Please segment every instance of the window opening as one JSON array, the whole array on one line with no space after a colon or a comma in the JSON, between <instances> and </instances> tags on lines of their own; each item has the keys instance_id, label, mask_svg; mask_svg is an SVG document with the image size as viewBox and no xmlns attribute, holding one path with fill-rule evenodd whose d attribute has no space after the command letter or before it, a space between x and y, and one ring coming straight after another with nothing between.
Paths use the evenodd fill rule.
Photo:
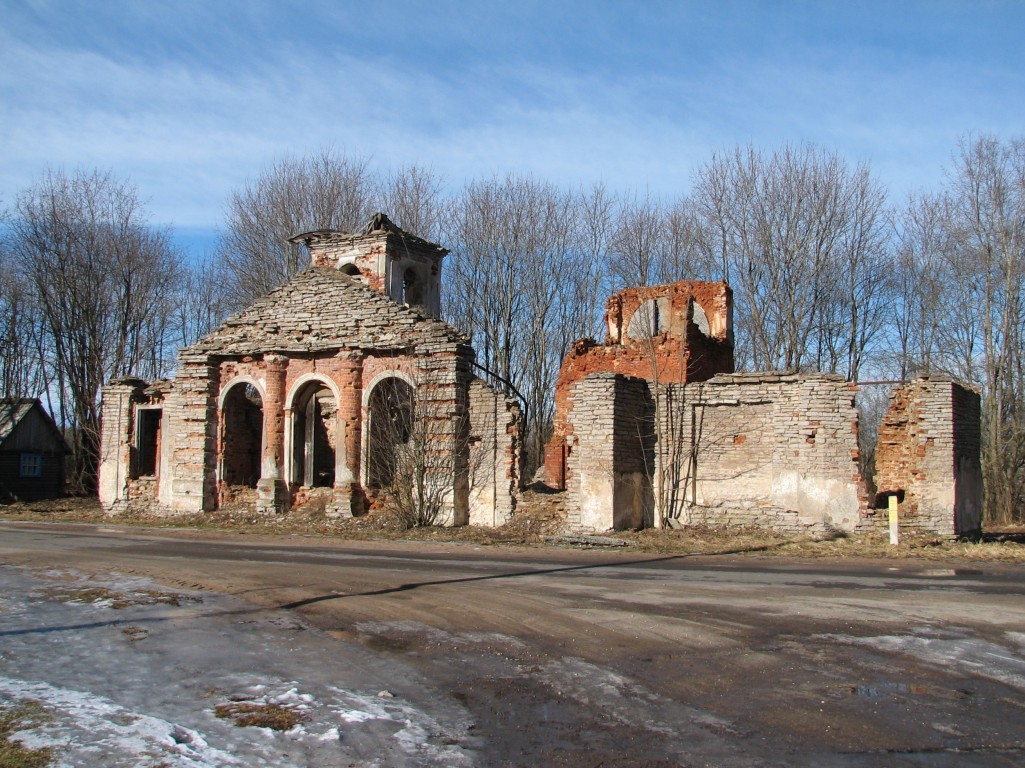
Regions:
<instances>
[{"instance_id":1,"label":"window opening","mask_svg":"<svg viewBox=\"0 0 1025 768\"><path fill-rule=\"evenodd\" d=\"M137 429L136 438L137 460L137 472L136 477L145 476L156 476L159 468L159 448L160 442L162 409L147 408L137 410Z\"/></svg>"},{"instance_id":2,"label":"window opening","mask_svg":"<svg viewBox=\"0 0 1025 768\"><path fill-rule=\"evenodd\" d=\"M411 267L406 269L403 278L403 303L412 306L417 306L422 305L424 300L423 293L423 285L416 270Z\"/></svg>"}]
</instances>

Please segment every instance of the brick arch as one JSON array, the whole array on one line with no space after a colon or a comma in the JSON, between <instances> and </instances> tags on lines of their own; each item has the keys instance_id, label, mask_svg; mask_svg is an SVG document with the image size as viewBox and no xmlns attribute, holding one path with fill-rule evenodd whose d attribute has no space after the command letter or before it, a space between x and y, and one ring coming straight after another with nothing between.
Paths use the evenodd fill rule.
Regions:
<instances>
[{"instance_id":1,"label":"brick arch","mask_svg":"<svg viewBox=\"0 0 1025 768\"><path fill-rule=\"evenodd\" d=\"M382 381L388 378L396 377L403 380L415 390L417 389L416 383L408 373L397 369L389 369L376 374L363 388L362 399L362 403L364 410L369 403L371 395L375 387Z\"/></svg>"},{"instance_id":2,"label":"brick arch","mask_svg":"<svg viewBox=\"0 0 1025 768\"><path fill-rule=\"evenodd\" d=\"M289 410L293 408L295 399L302 389L311 382L315 381L322 384L328 388L336 399L340 398L340 393L336 383L331 379L325 375L320 373L306 373L297 378L290 388L285 399L285 408Z\"/></svg>"},{"instance_id":3,"label":"brick arch","mask_svg":"<svg viewBox=\"0 0 1025 768\"><path fill-rule=\"evenodd\" d=\"M256 389L260 396L262 402L266 403L266 393L262 384L255 378L249 375L238 375L234 377L221 388L218 398L218 410L223 409L225 399L232 388L241 383L250 384Z\"/></svg>"}]
</instances>

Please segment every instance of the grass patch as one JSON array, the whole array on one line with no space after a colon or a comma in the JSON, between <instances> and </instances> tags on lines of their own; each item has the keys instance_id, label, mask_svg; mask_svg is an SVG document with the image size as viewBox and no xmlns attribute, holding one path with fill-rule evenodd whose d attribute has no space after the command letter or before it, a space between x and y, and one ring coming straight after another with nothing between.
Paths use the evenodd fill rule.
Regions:
<instances>
[{"instance_id":1,"label":"grass patch","mask_svg":"<svg viewBox=\"0 0 1025 768\"><path fill-rule=\"evenodd\" d=\"M10 737L15 733L32 729L49 722L52 718L49 712L37 701L27 700L11 705L0 705L0 765L4 768L43 768L52 764L53 752L51 748L30 749Z\"/></svg>"},{"instance_id":2,"label":"grass patch","mask_svg":"<svg viewBox=\"0 0 1025 768\"><path fill-rule=\"evenodd\" d=\"M243 701L234 701L217 705L214 710L215 715L219 718L231 720L236 727L261 727L281 731L287 731L304 722L308 719L306 714L293 707L269 702Z\"/></svg>"}]
</instances>

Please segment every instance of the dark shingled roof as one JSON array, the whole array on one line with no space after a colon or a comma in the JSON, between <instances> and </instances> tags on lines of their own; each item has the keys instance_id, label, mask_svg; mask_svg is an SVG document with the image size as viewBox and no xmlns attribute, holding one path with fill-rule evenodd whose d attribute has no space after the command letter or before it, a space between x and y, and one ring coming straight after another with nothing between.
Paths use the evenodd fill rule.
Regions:
<instances>
[{"instance_id":1,"label":"dark shingled roof","mask_svg":"<svg viewBox=\"0 0 1025 768\"><path fill-rule=\"evenodd\" d=\"M469 345L469 338L445 322L426 317L370 289L358 280L330 267L310 267L225 322L222 326L179 353L183 356L206 355L240 355L276 352L319 352L346 347L398 351L425 345Z\"/></svg>"},{"instance_id":2,"label":"dark shingled roof","mask_svg":"<svg viewBox=\"0 0 1025 768\"><path fill-rule=\"evenodd\" d=\"M38 408L41 416L52 432L55 440L63 449L70 453L71 449L63 435L43 408L39 400L32 398L0 398L0 447L4 444L24 418L28 415L33 408Z\"/></svg>"}]
</instances>

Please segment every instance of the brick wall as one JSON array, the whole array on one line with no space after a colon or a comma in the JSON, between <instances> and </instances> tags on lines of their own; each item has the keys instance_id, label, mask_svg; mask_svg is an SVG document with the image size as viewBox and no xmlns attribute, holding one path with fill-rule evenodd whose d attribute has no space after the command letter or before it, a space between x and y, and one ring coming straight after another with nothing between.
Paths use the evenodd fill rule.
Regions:
<instances>
[{"instance_id":1,"label":"brick wall","mask_svg":"<svg viewBox=\"0 0 1025 768\"><path fill-rule=\"evenodd\" d=\"M981 530L982 480L980 462L980 397L978 393L945 377L919 378L893 390L889 408L880 427L876 456L877 507L885 507L888 495L897 495L900 500L898 511L901 526L954 535L970 534Z\"/></svg>"}]
</instances>

